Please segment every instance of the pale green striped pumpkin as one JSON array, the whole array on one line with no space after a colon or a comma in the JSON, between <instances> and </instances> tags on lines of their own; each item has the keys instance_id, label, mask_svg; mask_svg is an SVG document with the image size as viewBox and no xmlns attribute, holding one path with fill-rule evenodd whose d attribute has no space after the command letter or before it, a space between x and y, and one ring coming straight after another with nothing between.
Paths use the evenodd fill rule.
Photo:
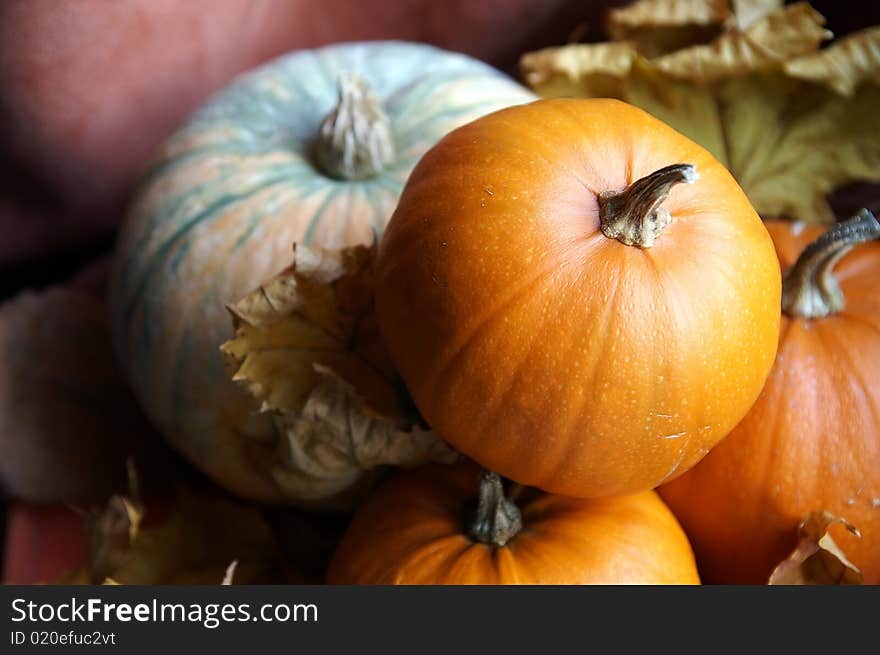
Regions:
<instances>
[{"instance_id":1,"label":"pale green striped pumpkin","mask_svg":"<svg viewBox=\"0 0 880 655\"><path fill-rule=\"evenodd\" d=\"M160 150L147 171L121 232L113 274L111 293L116 351L145 411L173 445L216 480L236 493L268 501L298 501L281 481L278 438L268 418L252 413L240 390L229 379L218 348L231 334L231 320L224 306L241 298L291 262L293 242L332 247L368 242L381 232L392 212L406 178L420 156L450 130L496 109L533 100L535 96L507 77L476 60L423 45L398 42L373 42L340 45L286 55L242 76L204 105ZM340 109L340 76L352 74L366 83L385 114L350 131L345 103ZM323 141L318 138L324 118L328 116ZM389 127L393 152L386 147Z\"/></svg>"}]
</instances>

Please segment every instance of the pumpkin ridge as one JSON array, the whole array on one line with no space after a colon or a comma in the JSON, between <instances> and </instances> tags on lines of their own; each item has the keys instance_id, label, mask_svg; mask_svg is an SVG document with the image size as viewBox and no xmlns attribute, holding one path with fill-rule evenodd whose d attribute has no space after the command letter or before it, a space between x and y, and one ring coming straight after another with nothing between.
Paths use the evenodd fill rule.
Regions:
<instances>
[{"instance_id":1,"label":"pumpkin ridge","mask_svg":"<svg viewBox=\"0 0 880 655\"><path fill-rule=\"evenodd\" d=\"M193 355L194 343L192 332L188 329L182 334L179 355L172 374L172 386L171 409L172 415L176 420L186 411L187 407L186 399L182 392L184 379L189 365L189 361Z\"/></svg>"},{"instance_id":2,"label":"pumpkin ridge","mask_svg":"<svg viewBox=\"0 0 880 655\"><path fill-rule=\"evenodd\" d=\"M139 255L145 251L151 239L155 237L157 228L163 220L166 212L174 216L181 212L192 199L202 196L213 197L213 191L217 185L229 180L224 174L219 174L200 183L184 194L175 198L172 207L162 206L152 217L148 217L139 231L131 236L132 244L132 250ZM121 282L126 285L123 289L124 295L129 295L134 284L131 278L146 275L144 271L146 267L141 257L137 256L125 263L125 269L120 277ZM136 208L135 210L135 219L139 218ZM202 210L200 214L208 211Z\"/></svg>"},{"instance_id":3,"label":"pumpkin ridge","mask_svg":"<svg viewBox=\"0 0 880 655\"><path fill-rule=\"evenodd\" d=\"M864 316L861 312L853 311L853 308L847 308L840 313L839 317L840 319L858 323L868 329L875 332L880 336L880 322L876 321L872 321L869 317Z\"/></svg>"},{"instance_id":4,"label":"pumpkin ridge","mask_svg":"<svg viewBox=\"0 0 880 655\"><path fill-rule=\"evenodd\" d=\"M478 109L486 103L483 102L476 102L469 105L464 105L428 116L420 123L416 124L409 130L401 133L404 138L411 139L413 133L417 133L430 128L431 125L437 122L443 122L456 120L468 115L472 115L474 111Z\"/></svg>"},{"instance_id":5,"label":"pumpkin ridge","mask_svg":"<svg viewBox=\"0 0 880 655\"><path fill-rule=\"evenodd\" d=\"M414 84L396 89L387 96L385 105L392 116L398 119L394 124L404 121L396 134L411 139L413 133L417 132L426 127L427 123L406 122L405 119L414 114L413 107L425 102L432 97L441 97L449 90L445 87L469 81L481 81L486 85L486 72L490 74L492 83L498 84L506 81L505 77L489 67L488 71L462 74L461 71L452 70L432 77L430 81L417 80ZM485 104L484 100L479 102L475 102L468 107L477 108ZM445 113L445 119L456 118L453 114ZM424 120L430 120L429 116Z\"/></svg>"},{"instance_id":6,"label":"pumpkin ridge","mask_svg":"<svg viewBox=\"0 0 880 655\"><path fill-rule=\"evenodd\" d=\"M168 220L168 216L176 217L180 213L184 213L188 202L196 198L204 197L217 198L216 187L222 186L229 181L230 176L227 169L233 169L235 164L241 164L241 159L235 158L220 169L211 177L196 184L180 195L170 194L170 202L161 204L155 209L135 206L133 210L133 224L142 223L138 232L132 235L133 242L132 247L135 252L140 252L155 234L155 230ZM274 173L282 173L294 177L303 173L298 160L291 160L274 163L269 170L263 165L263 174L270 170ZM147 194L158 192L154 186L162 183L162 177L140 188L138 193ZM258 163L272 156L276 152L263 152L254 156L255 162L249 159L248 164Z\"/></svg>"},{"instance_id":7,"label":"pumpkin ridge","mask_svg":"<svg viewBox=\"0 0 880 655\"><path fill-rule=\"evenodd\" d=\"M396 89L387 96L385 104L388 108L389 112L400 117L405 117L412 113L414 108L427 100L433 95L441 95L445 85L463 80L485 81L485 72L461 74L458 70L451 70L432 77L430 81L424 80L417 80L410 84ZM408 130L414 125L403 123L403 129Z\"/></svg>"},{"instance_id":8,"label":"pumpkin ridge","mask_svg":"<svg viewBox=\"0 0 880 655\"><path fill-rule=\"evenodd\" d=\"M880 413L872 398L870 391L871 387L864 378L860 368L850 352L848 343L842 339L836 330L830 329L823 329L818 340L823 342L826 347L826 352L831 352L827 348L826 340L834 342L835 347L834 352L845 360L848 368L847 373L856 380L860 398L868 410L875 425L880 425ZM850 389L854 386L850 384Z\"/></svg>"},{"instance_id":9,"label":"pumpkin ridge","mask_svg":"<svg viewBox=\"0 0 880 655\"><path fill-rule=\"evenodd\" d=\"M860 371L846 348L840 348L840 341L836 330L819 328L821 331L812 330L813 340L822 350L826 362L833 365L824 368L832 372L832 378L844 377L841 370L841 356L847 369L846 373L856 379L856 384L848 384L842 398L849 400L858 400L868 411L875 425L879 425L880 416L868 395L868 388L865 384ZM819 470L830 470L838 464L832 457L836 454L832 449L816 448L820 458ZM827 491L823 490L817 494L826 502L836 503L842 500L828 496ZM817 435L820 444L829 441L829 435L826 433ZM867 478L865 467L861 464L861 479ZM831 485L835 491L839 490L839 482ZM829 316L819 320L823 323L835 316ZM793 516L793 520L801 520L801 516ZM849 404L838 400L839 405ZM834 351L829 342L834 342ZM825 399L819 399L820 403Z\"/></svg>"},{"instance_id":10,"label":"pumpkin ridge","mask_svg":"<svg viewBox=\"0 0 880 655\"><path fill-rule=\"evenodd\" d=\"M295 199L295 195L292 193L288 195L282 195L276 194L271 201L267 200L266 207L261 208L263 211L257 211L250 217L248 222L244 229L235 240L231 249L231 253L235 253L243 247L268 215L278 211L285 205Z\"/></svg>"},{"instance_id":11,"label":"pumpkin ridge","mask_svg":"<svg viewBox=\"0 0 880 655\"><path fill-rule=\"evenodd\" d=\"M501 142L506 150L513 151L528 160L531 156L537 156L545 163L550 170L559 170L558 165L553 161L552 154L546 154L544 150L546 143L528 133L518 129L515 123L508 119L500 118L505 114L505 110L496 113L498 123L505 126L509 133L516 134L516 142L512 143L507 139ZM593 191L585 178L577 174L575 170L564 170L571 180L598 196L598 193ZM529 152L527 145L539 148L537 152Z\"/></svg>"},{"instance_id":12,"label":"pumpkin ridge","mask_svg":"<svg viewBox=\"0 0 880 655\"><path fill-rule=\"evenodd\" d=\"M389 190L391 195L390 209L386 210L382 201L383 197L373 192L373 188L383 188L379 185L362 185L361 189L367 202L373 210L374 241L378 241L378 234L382 231L389 220L395 204L394 199L400 194L400 187L394 190ZM381 222L381 226L376 224Z\"/></svg>"},{"instance_id":13,"label":"pumpkin ridge","mask_svg":"<svg viewBox=\"0 0 880 655\"><path fill-rule=\"evenodd\" d=\"M564 117L572 127L572 132L583 138L583 125L573 113L571 104L564 99L559 98L560 102L555 102L553 107L557 115ZM628 187L633 181L633 155L632 140L629 135L621 142L627 150L621 158L624 166L624 178ZM609 188L594 188L584 179L584 186L596 197L597 203L603 192L613 190ZM613 99L604 98L599 100L616 104L623 109L635 108ZM577 147L581 166L586 164L583 160L584 153ZM603 174L602 184L606 187L610 186ZM599 225L598 216L597 217L597 230ZM594 168L590 172L597 172ZM607 135L605 140L610 140Z\"/></svg>"},{"instance_id":14,"label":"pumpkin ridge","mask_svg":"<svg viewBox=\"0 0 880 655\"><path fill-rule=\"evenodd\" d=\"M314 213L306 229L302 243L308 244L313 241L315 231L320 223L324 213L340 195L333 187L327 189L325 197L321 200L320 204Z\"/></svg>"},{"instance_id":15,"label":"pumpkin ridge","mask_svg":"<svg viewBox=\"0 0 880 655\"><path fill-rule=\"evenodd\" d=\"M457 343L447 346L447 357L438 360L437 367L437 373L427 392L428 395L433 395L433 390L437 385L439 380L445 377L467 348L489 324L498 318L498 313L513 304L522 301L522 295L527 291L540 283L547 277L555 273L558 268L558 263L552 261L510 290L494 304L486 309L482 317L475 321L466 335L457 335ZM413 248L412 256L420 256ZM421 242L421 237L416 240Z\"/></svg>"},{"instance_id":16,"label":"pumpkin ridge","mask_svg":"<svg viewBox=\"0 0 880 655\"><path fill-rule=\"evenodd\" d=\"M609 339L613 339L610 327L616 313L617 299L623 284L622 276L616 274L605 305L605 312L601 321L603 327L598 331L602 336L602 345L597 347L597 352L601 353L600 358L594 361L590 367L590 382L583 385L584 392L580 397L578 410L569 412L568 425L563 429L565 434L574 436L578 434L576 427L582 420L584 407L590 402L594 402L596 385L600 372L604 370L604 358L609 356L609 350L606 346ZM546 457L546 464L552 464L551 470L542 477L545 481L559 478L569 463L564 453L555 452L553 457ZM567 440L563 439L556 444L556 451L560 450L565 444ZM590 462L585 463L590 469Z\"/></svg>"},{"instance_id":17,"label":"pumpkin ridge","mask_svg":"<svg viewBox=\"0 0 880 655\"><path fill-rule=\"evenodd\" d=\"M145 171L140 180L138 187L138 193L148 188L159 179L194 160L198 160L206 155L245 156L256 153L240 144L219 146L214 143L208 145L203 145L184 150L170 157L161 157ZM223 142L227 144L236 142Z\"/></svg>"},{"instance_id":18,"label":"pumpkin ridge","mask_svg":"<svg viewBox=\"0 0 880 655\"><path fill-rule=\"evenodd\" d=\"M218 210L232 206L251 197L257 193L285 181L283 178L272 178L268 182L264 181L259 185L238 194L229 194L198 213L174 232L170 236L155 252L144 268L142 278L136 282L122 311L122 321L123 329L127 331L130 326L135 311L150 282L150 275L167 260L168 255L173 247L195 227L205 220L216 214Z\"/></svg>"}]
</instances>

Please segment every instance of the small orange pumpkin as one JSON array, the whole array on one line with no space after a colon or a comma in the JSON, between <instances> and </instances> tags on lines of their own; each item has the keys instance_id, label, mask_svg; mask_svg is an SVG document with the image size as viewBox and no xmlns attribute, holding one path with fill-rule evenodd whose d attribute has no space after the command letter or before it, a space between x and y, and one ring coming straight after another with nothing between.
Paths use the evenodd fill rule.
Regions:
<instances>
[{"instance_id":1,"label":"small orange pumpkin","mask_svg":"<svg viewBox=\"0 0 880 655\"><path fill-rule=\"evenodd\" d=\"M515 485L509 497L505 497L500 477L468 465L451 466L433 465L401 474L382 485L357 513L331 561L327 577L329 584L700 584L689 542L673 516L654 491L628 496L589 500L558 496Z\"/></svg>"},{"instance_id":2,"label":"small orange pumpkin","mask_svg":"<svg viewBox=\"0 0 880 655\"><path fill-rule=\"evenodd\" d=\"M867 243L844 255L857 242L880 237L880 223L867 211L827 232L783 222L767 222L785 274L783 286L783 315L776 363L756 404L734 431L691 471L659 490L692 538L703 575L715 583L765 583L775 565L790 553L796 543L798 525L809 513L823 510L844 518L861 530L861 539L841 530L833 536L849 559L863 571L866 583L880 584L880 292L880 242Z\"/></svg>"},{"instance_id":3,"label":"small orange pumpkin","mask_svg":"<svg viewBox=\"0 0 880 655\"><path fill-rule=\"evenodd\" d=\"M452 132L422 158L411 176L380 244L377 266L376 308L379 324L391 354L423 416L436 431L475 461L520 483L571 496L594 497L646 491L688 469L735 426L758 396L774 357L779 326L780 271L768 233L730 173L704 149L640 109L613 99L554 99L498 111Z\"/></svg>"}]
</instances>

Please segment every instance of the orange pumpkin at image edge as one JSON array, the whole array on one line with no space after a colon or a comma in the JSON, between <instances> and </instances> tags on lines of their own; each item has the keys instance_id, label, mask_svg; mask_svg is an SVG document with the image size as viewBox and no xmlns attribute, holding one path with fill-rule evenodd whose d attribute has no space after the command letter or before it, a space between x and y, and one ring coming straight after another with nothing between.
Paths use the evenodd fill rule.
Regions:
<instances>
[{"instance_id":1,"label":"orange pumpkin at image edge","mask_svg":"<svg viewBox=\"0 0 880 655\"><path fill-rule=\"evenodd\" d=\"M520 483L563 495L593 497L634 493L656 487L689 469L735 426L756 399L773 362L778 336L781 275L770 237L736 181L710 153L649 114L618 100L554 99L503 109L453 131L424 155L410 177L381 242L377 261L376 312L384 340L423 417L442 437L478 463Z\"/></svg>"},{"instance_id":2,"label":"orange pumpkin at image edge","mask_svg":"<svg viewBox=\"0 0 880 655\"><path fill-rule=\"evenodd\" d=\"M506 498L498 476L469 465L433 465L400 474L380 486L355 515L328 568L328 584L464 585L471 584L700 584L690 543L672 514L653 490L630 496L596 499L579 499L548 494L514 484Z\"/></svg>"},{"instance_id":3,"label":"orange pumpkin at image edge","mask_svg":"<svg viewBox=\"0 0 880 655\"><path fill-rule=\"evenodd\" d=\"M835 529L832 536L850 561L862 570L866 584L880 584L880 295L877 288L880 275L880 223L867 211L826 233L822 228L775 221L767 222L785 275L784 307L777 359L761 396L741 423L703 461L677 480L659 490L690 536L704 578L709 582L734 584L765 583L774 567L796 547L799 523L810 513L825 511L844 518L861 532L860 539L844 529ZM853 244L875 238L848 251Z\"/></svg>"}]
</instances>

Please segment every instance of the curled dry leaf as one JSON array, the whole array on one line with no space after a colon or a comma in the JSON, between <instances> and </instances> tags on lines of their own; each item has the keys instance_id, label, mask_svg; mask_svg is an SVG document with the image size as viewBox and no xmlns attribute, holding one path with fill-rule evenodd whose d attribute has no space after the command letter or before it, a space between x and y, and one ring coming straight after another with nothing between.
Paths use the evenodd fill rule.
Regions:
<instances>
[{"instance_id":1,"label":"curled dry leaf","mask_svg":"<svg viewBox=\"0 0 880 655\"><path fill-rule=\"evenodd\" d=\"M825 197L833 190L853 181L880 181L880 133L874 120L880 109L880 52L877 29L866 30L819 51L819 44L830 35L823 27L824 19L804 2L783 7L778 2L754 0L734 3L723 30L714 40L658 56L648 55L641 40L654 34L658 40L667 38L649 21L639 40L565 46L527 54L520 61L526 81L542 96L615 97L643 108L707 148L732 172L762 217L797 218L806 222L831 222L834 217ZM657 9L664 3L658 1L637 3ZM695 4L715 5L707 0Z\"/></svg>"},{"instance_id":2,"label":"curled dry leaf","mask_svg":"<svg viewBox=\"0 0 880 655\"><path fill-rule=\"evenodd\" d=\"M746 30L756 22L768 14L782 8L784 4L784 0L731 0L732 14L726 20L727 26L731 28L736 28L742 30Z\"/></svg>"},{"instance_id":3,"label":"curled dry leaf","mask_svg":"<svg viewBox=\"0 0 880 655\"><path fill-rule=\"evenodd\" d=\"M874 27L850 35L836 42L823 51L795 59L786 63L784 67L786 73L793 77L825 84L840 94L852 97L859 85L865 82L880 84L880 27Z\"/></svg>"},{"instance_id":4,"label":"curled dry leaf","mask_svg":"<svg viewBox=\"0 0 880 655\"><path fill-rule=\"evenodd\" d=\"M428 461L453 462L456 454L432 432L415 425L403 429L398 422L377 415L369 409L354 388L328 368L316 364L320 380L310 394L301 412L278 412L276 423L288 440L289 465L279 472L279 484L294 491L298 497L307 497L318 489L324 495L336 495L355 485L366 475L388 465L415 466Z\"/></svg>"},{"instance_id":5,"label":"curled dry leaf","mask_svg":"<svg viewBox=\"0 0 880 655\"><path fill-rule=\"evenodd\" d=\"M88 513L85 519L87 550L85 566L61 581L70 584L231 584L234 572L235 584L291 584L304 582L302 576L288 562L260 508L252 504L181 489L177 495L171 513L154 526L146 527L142 524L143 505L134 497L114 496L102 511Z\"/></svg>"},{"instance_id":6,"label":"curled dry leaf","mask_svg":"<svg viewBox=\"0 0 880 655\"><path fill-rule=\"evenodd\" d=\"M607 29L612 38L616 40L624 40L634 30L664 27L681 27L691 25L703 25L720 24L730 16L731 8L728 0L707 0L703 1L685 0L639 0L625 6L609 10L606 23Z\"/></svg>"},{"instance_id":7,"label":"curled dry leaf","mask_svg":"<svg viewBox=\"0 0 880 655\"><path fill-rule=\"evenodd\" d=\"M630 41L644 57L656 57L677 50L710 42L719 35L723 27L728 30L728 36L741 35L767 16L778 12L783 8L784 0L638 0L623 7L611 9L607 15L606 30L613 41ZM760 43L764 30L760 27L751 37L758 37ZM806 13L802 8L793 11ZM795 38L800 41L799 34L795 33Z\"/></svg>"},{"instance_id":8,"label":"curled dry leaf","mask_svg":"<svg viewBox=\"0 0 880 655\"><path fill-rule=\"evenodd\" d=\"M636 49L629 41L592 44L575 44L559 48L549 48L524 55L521 64L526 82L543 95L548 97L574 95L583 97L622 96L627 78L639 57Z\"/></svg>"},{"instance_id":9,"label":"curled dry leaf","mask_svg":"<svg viewBox=\"0 0 880 655\"><path fill-rule=\"evenodd\" d=\"M276 481L289 495L307 503L347 505L387 466L413 467L429 461L452 461L456 454L433 433L422 428L381 340L373 314L373 272L374 248L360 247L338 250L315 250L297 246L293 265L232 307L236 336L222 346L235 380L244 385L262 412L271 415L279 435L278 464L272 471Z\"/></svg>"},{"instance_id":10,"label":"curled dry leaf","mask_svg":"<svg viewBox=\"0 0 880 655\"><path fill-rule=\"evenodd\" d=\"M93 502L105 500L110 493L124 489L124 464L129 455L158 464L165 454L160 440L149 427L113 360L107 307L97 291L99 281L85 285L78 282L39 292L26 292L0 305L0 453L0 485L6 494L39 502Z\"/></svg>"},{"instance_id":11,"label":"curled dry leaf","mask_svg":"<svg viewBox=\"0 0 880 655\"><path fill-rule=\"evenodd\" d=\"M656 56L698 43L705 43L718 34L723 22L731 17L731 8L727 0L640 0L629 5L609 10L606 21L606 28L613 41L628 41L642 54L649 57Z\"/></svg>"},{"instance_id":12,"label":"curled dry leaf","mask_svg":"<svg viewBox=\"0 0 880 655\"><path fill-rule=\"evenodd\" d=\"M770 585L839 585L862 584L862 575L858 568L849 561L829 533L829 528L835 524L840 524L854 535L859 536L858 530L842 518L834 516L827 512L813 512L799 526L799 542L794 552L773 571L769 580Z\"/></svg>"},{"instance_id":13,"label":"curled dry leaf","mask_svg":"<svg viewBox=\"0 0 880 655\"><path fill-rule=\"evenodd\" d=\"M815 51L821 43L832 37L831 33L823 28L824 18L805 3L798 3L768 14L757 20L745 30L734 28L723 33L710 44L694 46L657 58L654 62L658 69L673 77L704 83L756 71L773 70L792 58Z\"/></svg>"}]
</instances>

